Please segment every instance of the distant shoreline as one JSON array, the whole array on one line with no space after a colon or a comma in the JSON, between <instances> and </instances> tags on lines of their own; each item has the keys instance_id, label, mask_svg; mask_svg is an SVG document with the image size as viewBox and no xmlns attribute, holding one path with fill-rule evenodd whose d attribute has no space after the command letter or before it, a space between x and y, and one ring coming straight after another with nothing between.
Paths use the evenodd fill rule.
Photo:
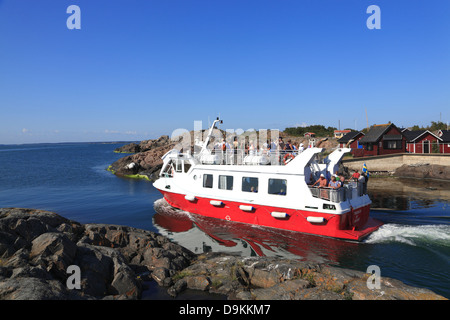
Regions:
<instances>
[{"instance_id":1,"label":"distant shoreline","mask_svg":"<svg viewBox=\"0 0 450 320\"><path fill-rule=\"evenodd\" d=\"M139 140L131 140L129 141L100 141L80 142L49 142L29 143L20 143L4 144L0 144L0 147L5 146L15 146L34 145L42 145L57 144L61 145L66 144L64 145L71 144L120 144L127 144L135 142L139 142Z\"/></svg>"}]
</instances>

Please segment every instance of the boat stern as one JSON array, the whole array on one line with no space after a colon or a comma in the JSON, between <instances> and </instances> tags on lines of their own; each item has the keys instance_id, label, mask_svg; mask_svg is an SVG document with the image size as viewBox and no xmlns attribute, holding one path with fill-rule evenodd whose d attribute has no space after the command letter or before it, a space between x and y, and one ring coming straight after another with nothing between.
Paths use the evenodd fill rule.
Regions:
<instances>
[{"instance_id":1,"label":"boat stern","mask_svg":"<svg viewBox=\"0 0 450 320\"><path fill-rule=\"evenodd\" d=\"M344 239L356 241L360 241L364 240L364 239L383 225L383 224L384 223L379 220L369 217L367 221L362 227L348 230L338 230L337 233L336 237Z\"/></svg>"}]
</instances>

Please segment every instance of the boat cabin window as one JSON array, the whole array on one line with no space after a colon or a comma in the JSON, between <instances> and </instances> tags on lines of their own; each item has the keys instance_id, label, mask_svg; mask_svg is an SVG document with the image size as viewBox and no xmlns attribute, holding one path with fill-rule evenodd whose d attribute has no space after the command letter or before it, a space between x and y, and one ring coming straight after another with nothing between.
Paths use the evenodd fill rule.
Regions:
<instances>
[{"instance_id":1,"label":"boat cabin window","mask_svg":"<svg viewBox=\"0 0 450 320\"><path fill-rule=\"evenodd\" d=\"M182 162L184 161L177 159L175 162L175 171L178 172L182 172L182 167L183 163Z\"/></svg>"},{"instance_id":2,"label":"boat cabin window","mask_svg":"<svg viewBox=\"0 0 450 320\"><path fill-rule=\"evenodd\" d=\"M170 160L164 168L162 172L163 172L164 175L168 177L172 177L173 176L173 172L175 172L175 165L174 161Z\"/></svg>"},{"instance_id":3,"label":"boat cabin window","mask_svg":"<svg viewBox=\"0 0 450 320\"><path fill-rule=\"evenodd\" d=\"M228 190L233 190L233 176L231 176L219 175L219 189Z\"/></svg>"},{"instance_id":4,"label":"boat cabin window","mask_svg":"<svg viewBox=\"0 0 450 320\"><path fill-rule=\"evenodd\" d=\"M287 189L287 181L284 179L269 179L268 184L268 192L269 194L282 195L286 195Z\"/></svg>"},{"instance_id":5,"label":"boat cabin window","mask_svg":"<svg viewBox=\"0 0 450 320\"><path fill-rule=\"evenodd\" d=\"M248 192L252 192L257 193L258 191L258 178L250 177L243 177L242 180L242 191Z\"/></svg>"},{"instance_id":6,"label":"boat cabin window","mask_svg":"<svg viewBox=\"0 0 450 320\"><path fill-rule=\"evenodd\" d=\"M212 188L213 186L213 175L211 174L204 174L203 177L203 187L208 188Z\"/></svg>"},{"instance_id":7,"label":"boat cabin window","mask_svg":"<svg viewBox=\"0 0 450 320\"><path fill-rule=\"evenodd\" d=\"M189 170L191 166L191 164L189 162L185 160L184 163L184 171L186 174Z\"/></svg>"}]
</instances>

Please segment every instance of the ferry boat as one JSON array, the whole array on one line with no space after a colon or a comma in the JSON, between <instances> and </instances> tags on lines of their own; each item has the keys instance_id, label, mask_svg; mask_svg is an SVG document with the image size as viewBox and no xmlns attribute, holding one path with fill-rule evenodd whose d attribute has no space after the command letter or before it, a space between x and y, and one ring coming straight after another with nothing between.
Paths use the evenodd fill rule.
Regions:
<instances>
[{"instance_id":1,"label":"ferry boat","mask_svg":"<svg viewBox=\"0 0 450 320\"><path fill-rule=\"evenodd\" d=\"M325 158L320 157L324 148L310 147L301 152L285 152L281 150L246 151L242 150L215 150L208 147L217 124L223 122L217 118L210 127L205 141L196 144L201 150L193 154L189 152L181 153L174 148L162 157L163 163L159 179L154 182L154 186L163 194L165 200L173 207L195 214L224 220L230 222L238 222L252 225L275 228L322 236L349 240L360 241L381 226L382 222L369 217L371 201L362 181L351 181L338 188L319 187L311 185L322 175L329 177L337 172L343 156L352 149L348 148L337 148Z\"/></svg>"}]
</instances>

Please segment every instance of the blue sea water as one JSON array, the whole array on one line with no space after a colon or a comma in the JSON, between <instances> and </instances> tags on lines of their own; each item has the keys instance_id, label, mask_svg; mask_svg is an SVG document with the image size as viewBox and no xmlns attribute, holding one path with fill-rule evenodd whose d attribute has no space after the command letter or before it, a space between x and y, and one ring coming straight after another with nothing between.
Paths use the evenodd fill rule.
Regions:
<instances>
[{"instance_id":1,"label":"blue sea water","mask_svg":"<svg viewBox=\"0 0 450 320\"><path fill-rule=\"evenodd\" d=\"M68 218L84 223L88 222L122 224L156 231L152 226L153 202L160 196L150 183L137 180L120 179L105 170L110 164L124 155L113 153L114 149L123 144L103 144L70 143L66 144L38 144L9 146L0 146L0 207L22 207L43 209L53 211Z\"/></svg>"},{"instance_id":2,"label":"blue sea water","mask_svg":"<svg viewBox=\"0 0 450 320\"><path fill-rule=\"evenodd\" d=\"M161 194L148 181L116 177L105 169L112 163L125 155L112 152L124 143L61 143L57 144L0 145L0 207L19 207L45 209L82 223L103 223L125 225L159 232L197 253L209 251L232 252L244 255L263 255L312 260L364 271L371 265L380 266L381 276L394 278L413 286L427 288L450 299L450 188L445 183L419 192L419 196L412 193L397 194L388 190L384 193L372 192L373 205L372 216L383 221L385 225L361 243L350 242L284 231L225 222L203 218L170 208L162 199Z\"/></svg>"}]
</instances>

